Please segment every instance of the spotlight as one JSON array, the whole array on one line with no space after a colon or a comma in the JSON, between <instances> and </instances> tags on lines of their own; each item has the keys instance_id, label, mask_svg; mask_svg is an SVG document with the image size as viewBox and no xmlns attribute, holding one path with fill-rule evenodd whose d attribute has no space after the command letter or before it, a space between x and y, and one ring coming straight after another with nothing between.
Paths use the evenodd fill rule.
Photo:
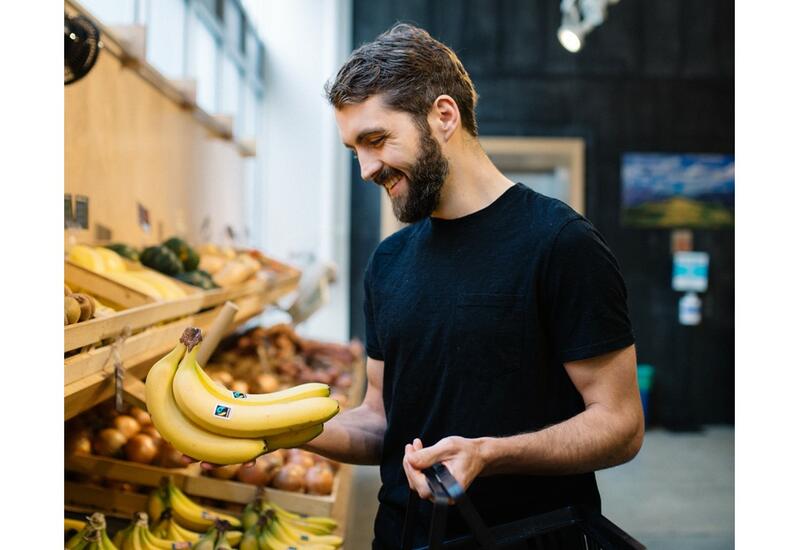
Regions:
<instances>
[{"instance_id":1,"label":"spotlight","mask_svg":"<svg viewBox=\"0 0 800 550\"><path fill-rule=\"evenodd\" d=\"M585 35L604 22L607 4L616 4L620 0L562 0L561 4L562 18L562 23L558 31L558 38L563 47L573 53L577 52L582 48Z\"/></svg>"}]
</instances>

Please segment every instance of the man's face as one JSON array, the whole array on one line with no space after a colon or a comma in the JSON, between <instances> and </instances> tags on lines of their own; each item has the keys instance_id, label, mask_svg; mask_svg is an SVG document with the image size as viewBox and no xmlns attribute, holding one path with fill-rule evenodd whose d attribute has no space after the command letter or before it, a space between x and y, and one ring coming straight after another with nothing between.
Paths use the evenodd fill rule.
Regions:
<instances>
[{"instance_id":1,"label":"man's face","mask_svg":"<svg viewBox=\"0 0 800 550\"><path fill-rule=\"evenodd\" d=\"M448 163L441 150L439 143L433 138L427 120L420 129L412 115L385 106L380 96L374 96L359 104L345 105L335 113L343 143L356 154L361 168L361 177L366 181L372 181L385 189L391 200L395 216L404 223L413 223L431 215L437 207L442 187L448 172Z\"/></svg>"}]
</instances>

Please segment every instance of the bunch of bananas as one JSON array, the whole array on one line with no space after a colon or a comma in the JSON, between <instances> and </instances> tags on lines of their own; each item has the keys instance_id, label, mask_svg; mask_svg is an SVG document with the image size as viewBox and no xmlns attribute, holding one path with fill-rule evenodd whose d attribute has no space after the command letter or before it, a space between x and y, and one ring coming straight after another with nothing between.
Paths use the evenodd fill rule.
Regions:
<instances>
[{"instance_id":1,"label":"bunch of bananas","mask_svg":"<svg viewBox=\"0 0 800 550\"><path fill-rule=\"evenodd\" d=\"M343 541L341 537L331 534L337 527L337 522L331 518L325 517L302 516L288 511L277 505L258 498L252 503L248 504L243 513L242 526L245 530L239 546L240 550L287 550L291 548L307 550L334 550L342 545Z\"/></svg>"},{"instance_id":2,"label":"bunch of bananas","mask_svg":"<svg viewBox=\"0 0 800 550\"><path fill-rule=\"evenodd\" d=\"M65 544L65 549L70 550L118 550L116 545L110 540L106 532L106 523L104 515L100 513L93 513L87 520L74 536L72 536ZM65 519L65 531L75 528L78 526L74 521Z\"/></svg>"},{"instance_id":3,"label":"bunch of bananas","mask_svg":"<svg viewBox=\"0 0 800 550\"><path fill-rule=\"evenodd\" d=\"M181 298L187 295L185 291L169 277L148 269L128 269L124 259L114 251L103 247L93 247L86 245L75 245L68 251L68 259L72 262L92 271L102 274L107 277L157 300L168 300Z\"/></svg>"},{"instance_id":4,"label":"bunch of bananas","mask_svg":"<svg viewBox=\"0 0 800 550\"><path fill-rule=\"evenodd\" d=\"M197 539L200 533L204 532L214 525L217 520L227 521L233 528L241 526L240 520L234 516L206 509L193 501L175 485L171 478L164 478L160 486L149 495L147 503L147 511L151 518L159 518L159 524L164 523L164 520L170 520L185 530L194 531L194 537L186 538L179 538L169 537L175 540L188 540L193 543L192 538ZM165 533L155 530L156 533L163 536ZM179 529L178 533L187 534Z\"/></svg>"},{"instance_id":5,"label":"bunch of bananas","mask_svg":"<svg viewBox=\"0 0 800 550\"><path fill-rule=\"evenodd\" d=\"M329 397L330 387L321 383L307 383L281 391L265 394L249 394L229 390L209 377L196 360L201 338L201 329L187 328L175 348L151 368L146 379L146 397L147 407L154 424L163 437L179 451L195 459L221 465L247 462L275 449L297 447L318 436L323 431L323 423L338 414L339 402Z\"/></svg>"},{"instance_id":6,"label":"bunch of bananas","mask_svg":"<svg viewBox=\"0 0 800 550\"><path fill-rule=\"evenodd\" d=\"M179 540L171 540L159 537L152 533L148 526L148 517L146 513L141 512L137 512L134 516L132 523L125 529L117 533L114 539L114 544L121 550L167 550L188 549L192 546L190 542Z\"/></svg>"}]
</instances>

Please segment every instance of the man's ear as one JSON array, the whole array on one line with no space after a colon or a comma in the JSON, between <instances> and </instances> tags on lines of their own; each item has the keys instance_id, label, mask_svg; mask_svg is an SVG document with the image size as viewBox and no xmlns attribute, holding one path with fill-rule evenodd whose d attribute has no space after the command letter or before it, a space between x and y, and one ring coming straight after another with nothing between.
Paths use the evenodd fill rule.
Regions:
<instances>
[{"instance_id":1,"label":"man's ear","mask_svg":"<svg viewBox=\"0 0 800 550\"><path fill-rule=\"evenodd\" d=\"M437 97L432 106L429 116L429 123L433 132L441 137L443 141L447 142L461 126L460 112L456 102L451 96L444 94Z\"/></svg>"}]
</instances>

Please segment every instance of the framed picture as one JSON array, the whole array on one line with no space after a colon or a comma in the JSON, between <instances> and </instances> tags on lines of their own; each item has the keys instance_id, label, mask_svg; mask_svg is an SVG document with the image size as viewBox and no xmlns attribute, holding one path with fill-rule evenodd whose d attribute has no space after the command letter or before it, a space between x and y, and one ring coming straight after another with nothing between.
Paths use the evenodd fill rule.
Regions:
<instances>
[{"instance_id":1,"label":"framed picture","mask_svg":"<svg viewBox=\"0 0 800 550\"><path fill-rule=\"evenodd\" d=\"M734 226L734 155L707 154L627 153L622 155L621 170L622 192L622 224L626 226L654 228L701 228L705 229L730 228Z\"/></svg>"}]
</instances>

